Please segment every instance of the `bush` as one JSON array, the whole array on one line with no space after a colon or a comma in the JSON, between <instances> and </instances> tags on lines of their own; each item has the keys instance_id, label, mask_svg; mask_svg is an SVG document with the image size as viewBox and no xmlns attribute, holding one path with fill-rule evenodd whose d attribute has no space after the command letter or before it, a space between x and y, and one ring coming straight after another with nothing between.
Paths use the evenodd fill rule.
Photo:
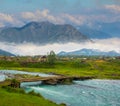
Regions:
<instances>
[{"instance_id":1,"label":"bush","mask_svg":"<svg viewBox=\"0 0 120 106\"><path fill-rule=\"evenodd\" d=\"M68 106L64 103L61 103L60 106Z\"/></svg>"},{"instance_id":2,"label":"bush","mask_svg":"<svg viewBox=\"0 0 120 106\"><path fill-rule=\"evenodd\" d=\"M20 88L20 82L15 79L12 79L11 82L11 87L16 88Z\"/></svg>"},{"instance_id":3,"label":"bush","mask_svg":"<svg viewBox=\"0 0 120 106\"><path fill-rule=\"evenodd\" d=\"M9 86L3 86L2 88L11 93L12 93L12 92L25 94L25 91L23 89L19 88L13 88Z\"/></svg>"},{"instance_id":4,"label":"bush","mask_svg":"<svg viewBox=\"0 0 120 106\"><path fill-rule=\"evenodd\" d=\"M42 97L43 99L43 96L41 94L37 93L32 90L32 92L31 90L28 94L35 96Z\"/></svg>"}]
</instances>

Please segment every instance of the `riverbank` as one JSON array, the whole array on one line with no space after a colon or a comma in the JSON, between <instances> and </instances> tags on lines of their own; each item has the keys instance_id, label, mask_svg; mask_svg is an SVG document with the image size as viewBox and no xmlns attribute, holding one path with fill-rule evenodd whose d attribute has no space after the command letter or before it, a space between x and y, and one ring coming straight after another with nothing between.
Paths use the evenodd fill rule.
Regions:
<instances>
[{"instance_id":1,"label":"riverbank","mask_svg":"<svg viewBox=\"0 0 120 106\"><path fill-rule=\"evenodd\" d=\"M14 75L16 79L13 79L11 84L10 80L6 80L5 83L1 84L1 88L0 93L4 90L7 91L8 95L11 91L11 93L14 97L14 92L16 96L20 94L22 98L25 95L29 96L25 98L30 98L28 97L35 96L39 97L38 96L45 102L43 106L49 106L47 105L53 106L58 104L53 103L54 102L49 101L50 100L51 100L57 103L64 103L62 102L69 104L69 99L73 99L77 92L74 91L78 90L76 91L80 90L78 88L80 87L81 90L87 90L92 89L96 91L100 91L103 92L102 90L104 89L105 91L106 87L105 89L103 88L107 86L103 86L105 84L106 85L113 86L110 84L114 84L115 81L116 87L117 87L117 82L118 84L120 83L113 80L107 80L109 81L101 80L86 80L84 79L92 79L92 77L69 77L71 76L66 77L63 75L56 75L56 77L52 77L54 76L52 75L48 77L41 77L33 73L31 73L36 75L31 75L19 74L17 73L22 73L19 71L17 72L16 71L10 70L4 70L4 72L2 70L3 74L5 71L7 71L6 75L11 75L9 76L13 75L7 74L11 72L11 71L17 74ZM50 81L49 85L48 83L44 84L41 83L36 86L37 83L38 82L33 82L36 83L35 85L30 84L30 86L26 84L23 88L27 91L28 90L33 90L38 93L42 94L45 98L44 99L43 97L38 94L32 92L32 95L27 94L22 91L22 88L19 89L20 86L18 85L21 85L16 83L20 83L16 80L18 78L20 82L21 77L24 83L25 80L30 83L29 81L34 81L41 80L39 79L46 80L46 78L48 82ZM56 83L56 86L51 86L51 79L53 79L52 82L53 85L53 82L57 76L59 76L58 79L60 78L60 80L65 78L66 79L65 81L64 79L60 85ZM75 95L71 98L71 96L65 93L71 89L72 88L74 92L75 94L73 94ZM71 78L73 79L69 81L73 81L74 79L74 84L67 84L69 83L68 79ZM73 100L74 103L70 102L70 104L75 104L75 106L80 106L75 103L76 100ZM2 86L9 86L7 89L2 89L5 87ZM57 91L54 91L51 89L48 88L54 88L56 89ZM103 83L102 84L102 86L101 86L97 87L97 86L102 83L100 82L105 82ZM18 97L15 99L19 99L19 101L22 101L22 99ZM83 93L82 96L85 92L87 91L79 91L79 93L84 92ZM67 91L63 92L66 88L67 86ZM29 102L27 100L26 102L28 102L26 106L28 106ZM91 92L89 96L92 96L93 95ZM61 91L61 87L65 88ZM46 98L49 99L49 100L46 101L45 97ZM60 87L59 90L58 90L56 88L59 87ZM61 105L59 106L65 106L65 104ZM4 99L9 100L7 97ZM12 104L8 106L14 106ZM75 78L77 80L79 81L76 81L75 82ZM65 86L64 82L64 80L66 84ZM13 87L11 88L9 90L9 87ZM71 95L71 91L67 93L70 93ZM63 100L59 98L64 98ZM49 102L52 103L54 104L50 104L49 103ZM79 80L83 80L85 81L81 81ZM11 94L10 96L13 98ZM52 99L51 97L50 95L52 95ZM37 102L36 105L34 106L37 106ZM91 97L87 98L89 99ZM77 101L78 103L80 102L78 101ZM87 102L88 104L90 103L88 102ZM88 93L87 96L89 93L88 91ZM33 101L35 102L34 99ZM117 103L119 104L118 101ZM95 105L94 103L93 106ZM92 85L91 83L92 81ZM67 98L67 102L66 100ZM101 102L103 102L102 100ZM84 102L83 104L85 104ZM42 105L41 103L40 105ZM30 106L32 106L31 104ZM11 102L11 99L10 100Z\"/></svg>"},{"instance_id":2,"label":"riverbank","mask_svg":"<svg viewBox=\"0 0 120 106\"><path fill-rule=\"evenodd\" d=\"M67 106L64 104L68 104L71 106L83 106L83 105L87 106L105 105L111 105L111 106L120 104L119 100L120 84L120 80L105 80L93 79L91 80L86 80L82 81L78 80L79 81L74 81L74 84L66 85L59 85L55 86L38 84L37 86L36 86L35 82L31 84L23 83L22 87L23 85L24 90L21 88L2 87L0 87L0 99L1 101L0 106L8 106L9 103L11 104L9 106L30 106L36 105L35 106L43 105L41 106ZM51 100L57 103L57 104L54 103L48 100ZM14 105L13 104L12 100L16 100L15 101ZM64 103L60 105L57 105L61 103ZM24 93L27 92L29 93ZM7 100L6 102L4 101ZM22 103L19 102L21 101ZM76 98L78 99L75 99ZM30 102L31 101L33 102Z\"/></svg>"},{"instance_id":3,"label":"riverbank","mask_svg":"<svg viewBox=\"0 0 120 106\"><path fill-rule=\"evenodd\" d=\"M73 81L76 80L87 80L92 79L95 77L89 76L80 77L74 76L69 76L54 74L55 75L51 74L53 75L48 74L32 72L19 71L15 70L0 70L0 86L10 86L16 88L20 88L20 84L23 82L40 82L45 85L51 85L66 84L73 84ZM1 76L2 74L2 78Z\"/></svg>"},{"instance_id":4,"label":"riverbank","mask_svg":"<svg viewBox=\"0 0 120 106\"><path fill-rule=\"evenodd\" d=\"M120 59L114 59L116 60L110 59L112 60L102 59L88 59L84 60L76 59L62 60L58 60L54 63L56 64L51 65L46 61L40 62L36 62L24 61L20 58L19 60L0 60L0 70L18 70L30 72L46 73L52 75L58 75L70 77L76 76L77 77L84 77L91 76L97 79L120 79ZM32 105L39 106L57 106L57 104L51 102L43 98L34 96L32 95L21 94L13 92L11 93L4 90L6 89L0 88L0 100L2 101L0 105L2 106L6 105L7 106L13 106L13 101L15 101L14 105L18 106L22 106L18 104L21 104L21 102L23 106L34 106ZM48 92L51 98L51 94L51 93L54 93L53 91L49 91L49 89L47 89L47 92L46 91L46 89L42 88L37 88L38 90L45 91L44 93ZM59 92L55 92L55 96L59 95L58 96L58 100L64 96L60 94L61 89L61 87ZM61 93L64 94L69 90L71 90L71 87L71 86L75 86L74 85L66 85L64 86L69 86L66 91ZM78 83L77 87L71 91L70 92L71 95L71 92L75 93L76 95L76 92L72 92L78 90L80 90L77 88L79 85ZM28 79L32 77L30 76L22 75L22 77L28 78ZM95 102L91 100L95 100L95 98L90 100L91 104ZM69 99L68 102L74 100L72 99L76 97L72 97L70 101ZM84 92L82 93L85 94L84 91L80 91L79 93ZM98 98L99 101L102 98ZM98 89L97 89L96 92L100 90ZM87 98L91 98L91 93L90 96L90 97ZM57 86L52 86L55 87L59 87ZM83 90L87 88L85 86L85 88ZM60 95L62 96L60 97L59 97ZM92 96L93 98L94 96L94 95ZM83 100L82 100L80 101L85 101ZM98 82L97 84L99 85ZM69 88L70 86L70 89L68 89ZM63 102L62 99L61 101ZM76 101L75 99L74 102ZM16 77L18 77L17 75ZM38 77L37 75L36 77ZM62 86L61 84L60 86ZM89 94L89 92L87 93ZM84 97L84 95L82 96ZM69 95L68 97L70 97ZM56 97L54 98L56 99ZM77 96L76 98L78 98ZM65 97L64 99L66 99ZM81 88L81 85L80 86ZM94 89L94 86L93 87ZM108 96L109 98L109 95ZM103 100L104 102L104 99ZM23 105L24 104L26 105ZM52 95L53 96L53 94Z\"/></svg>"},{"instance_id":5,"label":"riverbank","mask_svg":"<svg viewBox=\"0 0 120 106\"><path fill-rule=\"evenodd\" d=\"M30 63L32 62L27 62L24 64L23 64L19 61L0 61L0 69L9 69L25 71L32 72L38 72L50 74L60 74L64 76L76 76L80 77L91 76L95 77L97 79L120 79L120 59L116 60L95 60L89 59L91 60L83 60L85 61L77 60L70 60L64 61L59 60L53 65L52 66L50 65L46 62L38 62Z\"/></svg>"},{"instance_id":6,"label":"riverbank","mask_svg":"<svg viewBox=\"0 0 120 106\"><path fill-rule=\"evenodd\" d=\"M26 84L24 84L24 88L26 92L31 92L29 91L33 90L38 93L42 94L45 98L49 99L57 103L64 103L68 105L66 106L98 106L96 105L103 106L119 106L120 104L119 97L120 99L120 80L107 80L91 79L93 80L75 81L74 80L74 84L68 85L59 85L55 86L47 85L41 85L35 86L37 85L30 86Z\"/></svg>"},{"instance_id":7,"label":"riverbank","mask_svg":"<svg viewBox=\"0 0 120 106\"><path fill-rule=\"evenodd\" d=\"M21 93L19 89L17 89L11 90L10 87L8 91L8 89L1 88L0 86L0 106L62 106L64 105L60 105L53 102L44 98L41 96L36 94L36 95L32 94L28 93L30 94L26 94L23 90Z\"/></svg>"}]
</instances>

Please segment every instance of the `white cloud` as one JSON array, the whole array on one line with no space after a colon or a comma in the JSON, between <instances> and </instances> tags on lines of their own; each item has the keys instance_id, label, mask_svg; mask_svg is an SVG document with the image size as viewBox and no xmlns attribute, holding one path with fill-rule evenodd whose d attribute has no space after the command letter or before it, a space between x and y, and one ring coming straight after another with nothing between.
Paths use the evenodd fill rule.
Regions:
<instances>
[{"instance_id":1,"label":"white cloud","mask_svg":"<svg viewBox=\"0 0 120 106\"><path fill-rule=\"evenodd\" d=\"M106 5L102 7L102 9L100 8L99 7L98 12L97 14L74 14L62 13L54 14L50 11L48 9L32 11L28 11L20 13L14 14L10 14L0 13L0 27L3 27L7 25L15 26L19 27L17 26L21 26L24 25L27 21L27 23L31 21L39 21L37 22L45 21L49 21L56 24L63 24L68 23L66 24L82 25L86 25L90 26L94 25L95 22L108 22L106 23L116 22L120 20L120 6L118 5ZM96 12L97 10L95 11L91 10L94 12ZM105 13L103 11L104 9Z\"/></svg>"},{"instance_id":2,"label":"white cloud","mask_svg":"<svg viewBox=\"0 0 120 106\"><path fill-rule=\"evenodd\" d=\"M12 16L8 14L0 13L0 21L2 21L13 22L14 20Z\"/></svg>"},{"instance_id":3,"label":"white cloud","mask_svg":"<svg viewBox=\"0 0 120 106\"><path fill-rule=\"evenodd\" d=\"M28 19L34 19L35 17L35 15L31 12L23 12L22 15L23 18Z\"/></svg>"},{"instance_id":4,"label":"white cloud","mask_svg":"<svg viewBox=\"0 0 120 106\"><path fill-rule=\"evenodd\" d=\"M115 4L111 5L105 5L105 8L113 12L120 13L120 6L118 5L113 5Z\"/></svg>"},{"instance_id":5,"label":"white cloud","mask_svg":"<svg viewBox=\"0 0 120 106\"><path fill-rule=\"evenodd\" d=\"M56 16L52 15L48 9L46 9L42 11L38 10L34 12L25 12L21 13L23 19L25 19L29 21L47 21L45 20L55 23L62 23L63 25L64 21L64 20L58 16Z\"/></svg>"},{"instance_id":6,"label":"white cloud","mask_svg":"<svg viewBox=\"0 0 120 106\"><path fill-rule=\"evenodd\" d=\"M91 23L98 22L109 22L107 23L112 22L119 21L120 19L120 15L117 14L117 15L112 16L112 13L111 15L101 14L88 14L90 15L84 14L85 15L81 14L73 14L63 13L55 15L51 13L48 9L44 9L46 10L38 10L34 12L25 12L21 13L22 20L26 20L27 22L34 21L46 21L46 20L56 24L65 24L65 23L69 24L80 25L85 25L83 24L88 25L86 24L91 25L93 24ZM104 10L107 11L108 11L108 10ZM106 7L104 8L106 9Z\"/></svg>"},{"instance_id":7,"label":"white cloud","mask_svg":"<svg viewBox=\"0 0 120 106\"><path fill-rule=\"evenodd\" d=\"M87 25L87 23L90 27L94 22L112 22L119 21L120 19L120 15L118 14L114 15L112 14L108 15L104 14L83 14L85 15L81 14L72 14L64 13L54 14L47 9L43 9L45 10L37 10L33 12L29 11L24 12L15 14L10 14L0 13L0 27L6 26L7 25L16 26L20 26L24 25L24 22L36 21L40 22L41 21L49 21L56 24L65 24L65 23L69 24L80 25L85 25L83 24ZM106 5L103 7L105 10L106 11L113 11L113 10L118 12L119 11L120 13L120 6L116 5Z\"/></svg>"},{"instance_id":8,"label":"white cloud","mask_svg":"<svg viewBox=\"0 0 120 106\"><path fill-rule=\"evenodd\" d=\"M13 17L12 16L8 14L0 13L0 27L4 27L5 25L5 23L13 23L14 21Z\"/></svg>"},{"instance_id":9,"label":"white cloud","mask_svg":"<svg viewBox=\"0 0 120 106\"><path fill-rule=\"evenodd\" d=\"M61 14L54 15L51 13L50 12L48 9L46 9L42 11L38 10L34 12L25 12L21 13L21 15L24 21L25 18L27 21L46 21L46 20L57 24L72 23L70 24L80 25L84 23L86 18L86 16L78 15L73 15L65 13L61 13Z\"/></svg>"},{"instance_id":10,"label":"white cloud","mask_svg":"<svg viewBox=\"0 0 120 106\"><path fill-rule=\"evenodd\" d=\"M61 14L54 15L47 9L46 9L42 11L40 10L38 10L34 12L25 12L21 13L21 18L22 16L23 20L25 20L29 22L30 21L46 21L46 20L56 24L63 24L67 23L77 25L81 25L87 23L86 21L90 20L94 17L91 18L86 15L73 15L65 13L61 13Z\"/></svg>"},{"instance_id":11,"label":"white cloud","mask_svg":"<svg viewBox=\"0 0 120 106\"><path fill-rule=\"evenodd\" d=\"M75 15L65 14L60 15L62 16L62 18L70 23L78 25L84 24L86 19L85 20L86 16L79 15Z\"/></svg>"},{"instance_id":12,"label":"white cloud","mask_svg":"<svg viewBox=\"0 0 120 106\"><path fill-rule=\"evenodd\" d=\"M65 51L69 52L70 51L79 50L84 48L93 49L98 49L102 51L111 51L113 50L120 53L120 47L119 49L120 42L120 38L110 38L112 39L107 39L99 40L97 39L93 41L96 43L89 42L81 43L77 44L79 43L75 43L59 44L51 44L50 46L50 44L42 46L41 45L37 45L29 43L19 44L14 44L2 43L1 41L0 46L0 48L7 51L11 52L15 54L24 55L33 55L48 54L46 53L52 50L53 50L57 53L61 51Z\"/></svg>"},{"instance_id":13,"label":"white cloud","mask_svg":"<svg viewBox=\"0 0 120 106\"><path fill-rule=\"evenodd\" d=\"M18 26L23 25L23 22L16 18L15 15L10 14L0 13L0 27L3 27L9 24L9 25L14 26Z\"/></svg>"}]
</instances>

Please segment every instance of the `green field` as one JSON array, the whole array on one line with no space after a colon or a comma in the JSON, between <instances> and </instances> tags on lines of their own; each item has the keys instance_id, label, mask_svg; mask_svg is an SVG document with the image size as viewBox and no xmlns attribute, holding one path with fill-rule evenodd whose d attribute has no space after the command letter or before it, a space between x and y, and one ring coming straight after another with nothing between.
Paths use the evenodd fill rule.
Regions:
<instances>
[{"instance_id":1,"label":"green field","mask_svg":"<svg viewBox=\"0 0 120 106\"><path fill-rule=\"evenodd\" d=\"M76 59L60 60L60 59L56 61L54 65L51 65L47 62L34 62L16 61L11 61L1 60L0 63L0 69L8 69L19 70L32 72L36 72L51 73L62 74L68 76L92 76L98 79L120 79L120 59L91 59L91 58L86 60Z\"/></svg>"},{"instance_id":2,"label":"green field","mask_svg":"<svg viewBox=\"0 0 120 106\"><path fill-rule=\"evenodd\" d=\"M0 87L0 106L61 106L63 105L58 105L52 102L53 101L46 100L46 99L42 97L31 93L32 94L27 94L23 92L20 92L21 90L22 89L18 90L18 88L17 88L13 90L10 90L13 88L5 89L4 87L4 89Z\"/></svg>"},{"instance_id":3,"label":"green field","mask_svg":"<svg viewBox=\"0 0 120 106\"><path fill-rule=\"evenodd\" d=\"M54 64L50 64L48 61L36 62L32 62L28 61L28 57L20 57L18 61L16 58L11 59L13 60L1 59L0 62L0 69L18 70L32 72L39 72L55 74L61 74L67 76L91 76L96 78L97 79L120 79L120 59L104 58L106 59L92 58L85 59L78 58L72 59L68 58L62 59L60 58L56 60ZM29 94L19 91L19 89L18 88L11 91L11 87L10 89L1 88L0 86L0 106L56 106L58 105L54 103L48 100L47 100L41 96L33 93ZM64 103L63 106L65 106Z\"/></svg>"}]
</instances>

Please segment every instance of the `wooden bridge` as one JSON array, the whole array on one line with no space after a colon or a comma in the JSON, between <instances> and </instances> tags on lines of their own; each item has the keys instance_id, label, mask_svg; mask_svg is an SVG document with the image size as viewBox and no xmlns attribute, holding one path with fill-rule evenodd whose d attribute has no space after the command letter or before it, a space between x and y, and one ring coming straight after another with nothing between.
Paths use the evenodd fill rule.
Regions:
<instances>
[{"instance_id":1,"label":"wooden bridge","mask_svg":"<svg viewBox=\"0 0 120 106\"><path fill-rule=\"evenodd\" d=\"M52 85L57 84L69 84L73 82L73 80L85 80L94 78L90 76L84 77L80 77L72 76L74 77L64 76L57 76L53 77L45 77L31 78L24 78L17 80L20 82L31 82L42 81L43 84L48 84Z\"/></svg>"},{"instance_id":2,"label":"wooden bridge","mask_svg":"<svg viewBox=\"0 0 120 106\"><path fill-rule=\"evenodd\" d=\"M20 87L20 84L23 82L31 82L42 81L42 84L56 85L57 84L72 84L73 82L73 80L85 80L94 78L89 76L87 77L74 77L76 76L70 77L60 76L57 76L53 77L44 77L30 78L21 78L17 79L17 78L14 80L7 80L3 82L0 82L0 85L3 86L9 86L16 87Z\"/></svg>"},{"instance_id":3,"label":"wooden bridge","mask_svg":"<svg viewBox=\"0 0 120 106\"><path fill-rule=\"evenodd\" d=\"M48 84L53 85L57 84L68 83L66 82L72 83L73 79L73 77L65 77L61 76L63 77L59 76L55 76L57 77L45 77L31 78L26 78L18 79L18 80L20 83L25 82L31 82L42 81L42 84Z\"/></svg>"}]
</instances>

